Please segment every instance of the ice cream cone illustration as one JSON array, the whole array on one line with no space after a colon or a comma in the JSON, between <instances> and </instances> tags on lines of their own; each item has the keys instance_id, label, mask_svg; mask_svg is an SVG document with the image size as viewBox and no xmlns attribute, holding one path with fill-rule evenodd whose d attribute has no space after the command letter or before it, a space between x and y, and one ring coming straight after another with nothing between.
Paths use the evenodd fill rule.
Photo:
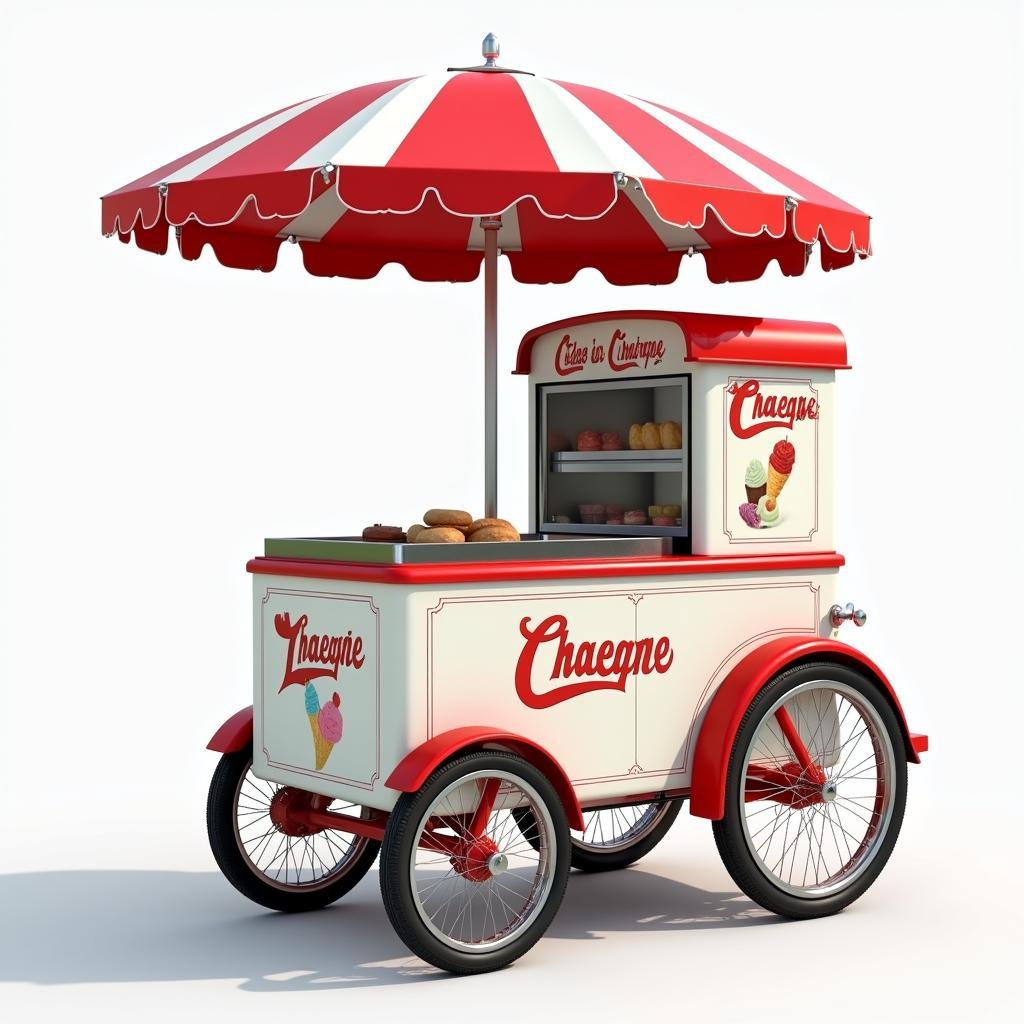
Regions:
<instances>
[{"instance_id":1,"label":"ice cream cone illustration","mask_svg":"<svg viewBox=\"0 0 1024 1024\"><path fill-rule=\"evenodd\" d=\"M342 722L338 707L340 703L339 695L335 693L330 703L321 708L318 695L313 684L309 681L305 686L305 707L314 741L315 769L322 770L335 744L341 738Z\"/></svg>"},{"instance_id":2,"label":"ice cream cone illustration","mask_svg":"<svg viewBox=\"0 0 1024 1024\"><path fill-rule=\"evenodd\" d=\"M745 486L748 502L756 505L765 494L767 489L767 477L764 465L760 460L755 458L749 462L745 475Z\"/></svg>"},{"instance_id":3,"label":"ice cream cone illustration","mask_svg":"<svg viewBox=\"0 0 1024 1024\"><path fill-rule=\"evenodd\" d=\"M776 499L788 480L795 461L795 448L787 439L776 443L769 459L766 494L768 498Z\"/></svg>"}]
</instances>

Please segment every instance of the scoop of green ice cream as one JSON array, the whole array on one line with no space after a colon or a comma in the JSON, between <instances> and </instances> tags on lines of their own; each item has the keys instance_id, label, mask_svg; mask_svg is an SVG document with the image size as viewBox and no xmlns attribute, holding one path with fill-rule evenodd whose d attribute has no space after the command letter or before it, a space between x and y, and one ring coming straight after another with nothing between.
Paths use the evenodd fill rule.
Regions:
<instances>
[{"instance_id":1,"label":"scoop of green ice cream","mask_svg":"<svg viewBox=\"0 0 1024 1024\"><path fill-rule=\"evenodd\" d=\"M762 462L755 458L750 461L746 470L745 477L745 485L752 488L756 488L765 484L767 480L767 476L765 468Z\"/></svg>"},{"instance_id":2,"label":"scoop of green ice cream","mask_svg":"<svg viewBox=\"0 0 1024 1024\"><path fill-rule=\"evenodd\" d=\"M760 498L757 505L757 511L763 527L770 527L776 525L780 517L780 512L777 499L770 498L766 495Z\"/></svg>"}]
</instances>

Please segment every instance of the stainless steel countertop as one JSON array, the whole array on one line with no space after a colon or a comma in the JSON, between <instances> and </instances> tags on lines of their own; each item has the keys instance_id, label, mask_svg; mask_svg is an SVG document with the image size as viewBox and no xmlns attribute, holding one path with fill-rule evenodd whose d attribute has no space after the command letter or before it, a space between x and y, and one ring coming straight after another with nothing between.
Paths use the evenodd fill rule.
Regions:
<instances>
[{"instance_id":1,"label":"stainless steel countertop","mask_svg":"<svg viewBox=\"0 0 1024 1024\"><path fill-rule=\"evenodd\" d=\"M671 537L578 536L546 533L527 535L518 543L477 542L473 543L420 544L365 541L358 537L322 537L266 538L264 548L265 556L381 565L465 562L506 562L554 559L575 559L656 557L672 553Z\"/></svg>"}]
</instances>

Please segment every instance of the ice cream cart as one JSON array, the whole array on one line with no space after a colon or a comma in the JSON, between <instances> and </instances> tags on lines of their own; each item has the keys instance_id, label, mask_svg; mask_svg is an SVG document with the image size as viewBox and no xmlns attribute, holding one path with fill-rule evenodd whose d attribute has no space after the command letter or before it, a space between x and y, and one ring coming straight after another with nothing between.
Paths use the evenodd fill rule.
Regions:
<instances>
[{"instance_id":1,"label":"ice cream cart","mask_svg":"<svg viewBox=\"0 0 1024 1024\"><path fill-rule=\"evenodd\" d=\"M540 327L523 338L516 368L530 383L531 529L517 542L435 543L337 538L273 538L253 561L254 706L226 724L210 745L225 754L211 793L211 834L224 873L256 901L285 910L324 904L352 887L381 849L381 884L388 913L408 946L432 963L463 972L501 965L521 954L544 930L557 908L570 866L594 870L626 866L664 837L685 799L691 813L711 819L725 865L748 896L777 913L803 918L835 913L871 885L893 848L904 810L907 761L916 761L927 742L909 731L896 695L881 669L837 636L845 620L863 624L864 614L838 602L832 483L837 372L848 365L844 338L830 325L682 313L636 311L595 314Z\"/></svg>"},{"instance_id":2,"label":"ice cream cart","mask_svg":"<svg viewBox=\"0 0 1024 1024\"><path fill-rule=\"evenodd\" d=\"M253 582L253 702L222 725L208 746L222 754L207 800L210 843L224 876L259 905L290 912L324 907L349 891L377 860L385 911L408 947L433 965L467 974L511 964L539 939L557 911L571 867L593 872L627 867L659 843L682 808L710 820L724 862L740 889L768 910L797 919L833 914L864 893L890 857L905 809L907 762L917 762L928 740L911 732L884 671L839 635L867 617L839 594L833 518L835 374L848 366L844 338L831 325L650 310L596 313L542 326L523 337L514 369L529 380L530 523L512 523L497 516L497 257L505 256L517 281L556 284L594 267L613 284L670 283L691 256L718 282L754 279L775 263L787 277L801 274L816 253L824 270L843 268L870 254L868 215L716 129L664 105L498 66L497 40L486 37L483 65L373 84L297 103L249 123L103 197L103 231L147 250L197 259L207 247L227 267L273 270L282 247L294 242L310 274L370 279L392 261L423 281L485 280L485 483L482 509L409 509L412 527L372 525L350 536L270 538L248 566Z\"/></svg>"}]
</instances>

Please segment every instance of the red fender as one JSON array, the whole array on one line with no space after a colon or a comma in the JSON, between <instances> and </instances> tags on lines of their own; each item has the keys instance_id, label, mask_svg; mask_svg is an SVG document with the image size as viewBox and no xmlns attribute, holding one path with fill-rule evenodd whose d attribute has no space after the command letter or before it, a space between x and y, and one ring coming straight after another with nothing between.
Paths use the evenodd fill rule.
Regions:
<instances>
[{"instance_id":1,"label":"red fender","mask_svg":"<svg viewBox=\"0 0 1024 1024\"><path fill-rule=\"evenodd\" d=\"M734 666L717 690L705 714L694 753L690 809L692 815L718 820L724 816L726 777L734 740L745 712L760 689L779 672L803 661L821 659L844 663L864 672L875 680L888 698L897 716L904 737L907 761L920 763L919 752L927 750L927 737L910 734L902 708L890 682L877 666L859 650L834 640L802 637L784 637L766 643L749 653Z\"/></svg>"},{"instance_id":2,"label":"red fender","mask_svg":"<svg viewBox=\"0 0 1024 1024\"><path fill-rule=\"evenodd\" d=\"M251 705L242 709L228 719L217 731L207 745L207 749L223 753L232 753L242 750L251 743L253 735L253 709Z\"/></svg>"},{"instance_id":3,"label":"red fender","mask_svg":"<svg viewBox=\"0 0 1024 1024\"><path fill-rule=\"evenodd\" d=\"M498 745L521 756L544 774L552 784L561 800L571 829L580 830L584 828L581 809L572 785L564 771L552 755L538 744L522 736L492 727L462 727L441 733L428 740L405 756L388 777L386 786L404 792L413 792L419 789L438 766L455 755L479 749L488 744Z\"/></svg>"}]
</instances>

